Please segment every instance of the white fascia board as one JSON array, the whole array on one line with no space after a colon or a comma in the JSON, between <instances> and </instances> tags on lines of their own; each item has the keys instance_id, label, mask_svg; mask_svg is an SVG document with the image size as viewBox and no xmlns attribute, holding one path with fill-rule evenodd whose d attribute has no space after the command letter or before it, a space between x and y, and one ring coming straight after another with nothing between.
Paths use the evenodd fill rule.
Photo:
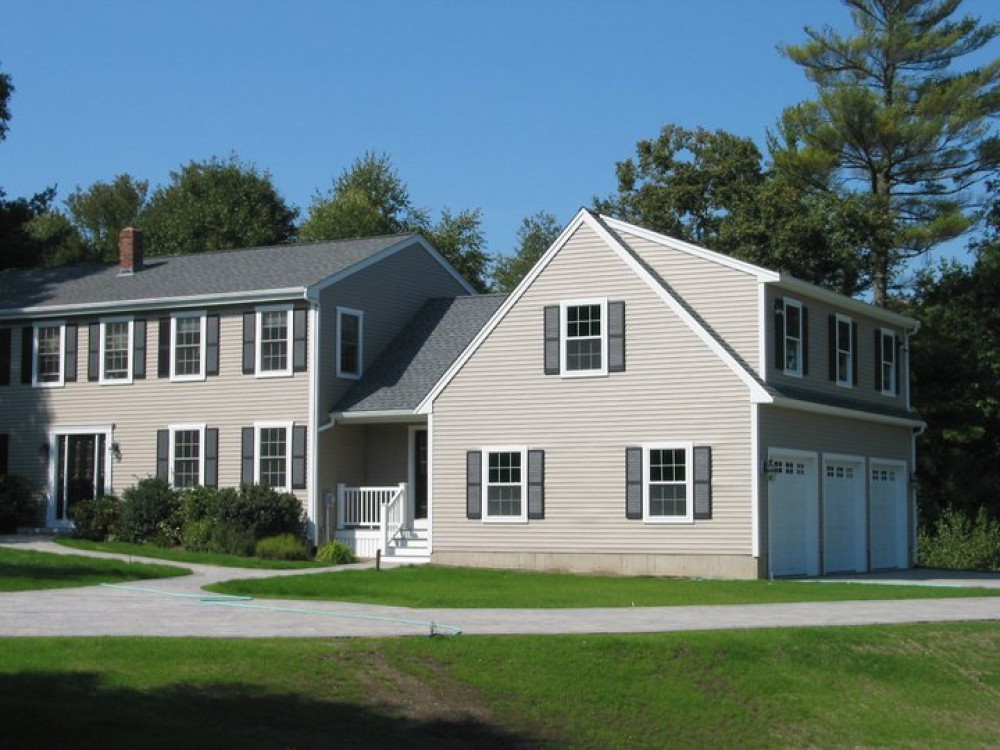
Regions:
<instances>
[{"instance_id":1,"label":"white fascia board","mask_svg":"<svg viewBox=\"0 0 1000 750\"><path fill-rule=\"evenodd\" d=\"M28 317L35 319L43 319L75 314L91 314L126 313L169 308L175 310L180 309L237 304L255 304L273 302L294 301L306 298L306 289L302 287L294 288L199 295L102 302L93 302L65 305L21 308L0 310L0 319L18 319Z\"/></svg>"},{"instance_id":2,"label":"white fascia board","mask_svg":"<svg viewBox=\"0 0 1000 750\"><path fill-rule=\"evenodd\" d=\"M860 410L794 399L783 396L775 396L772 401L772 406L832 416L842 417L888 425L910 428L921 428L926 427L926 422L916 417L912 418L898 417Z\"/></svg>"},{"instance_id":3,"label":"white fascia board","mask_svg":"<svg viewBox=\"0 0 1000 750\"><path fill-rule=\"evenodd\" d=\"M762 281L778 281L780 277L778 273L770 270L706 248L651 231L605 215L601 215L601 219L607 223L612 229L639 237L667 248L676 250L753 276Z\"/></svg>"},{"instance_id":4,"label":"white fascia board","mask_svg":"<svg viewBox=\"0 0 1000 750\"><path fill-rule=\"evenodd\" d=\"M919 328L919 321L912 318L847 296L788 275L782 274L776 283L776 287L802 296L809 297L858 314L879 320L911 332L916 332Z\"/></svg>"},{"instance_id":5,"label":"white fascia board","mask_svg":"<svg viewBox=\"0 0 1000 750\"><path fill-rule=\"evenodd\" d=\"M418 414L425 415L431 413L433 402L436 398L511 309L584 221L588 215L586 209L581 209L564 229L535 265L510 294L506 300L495 312L458 358L452 364L413 411Z\"/></svg>"},{"instance_id":6,"label":"white fascia board","mask_svg":"<svg viewBox=\"0 0 1000 750\"><path fill-rule=\"evenodd\" d=\"M349 277L411 246L416 243L447 271L462 287L470 295L476 295L476 291L440 253L419 233L406 235L397 242L353 265L310 286L307 291L308 298L316 300L324 289Z\"/></svg>"},{"instance_id":7,"label":"white fascia board","mask_svg":"<svg viewBox=\"0 0 1000 750\"><path fill-rule=\"evenodd\" d=\"M597 221L588 215L583 219L609 246L668 306L724 364L728 366L750 390L751 400L755 403L772 403L772 397L748 370L741 365L719 342L716 338L703 327L620 243Z\"/></svg>"}]
</instances>

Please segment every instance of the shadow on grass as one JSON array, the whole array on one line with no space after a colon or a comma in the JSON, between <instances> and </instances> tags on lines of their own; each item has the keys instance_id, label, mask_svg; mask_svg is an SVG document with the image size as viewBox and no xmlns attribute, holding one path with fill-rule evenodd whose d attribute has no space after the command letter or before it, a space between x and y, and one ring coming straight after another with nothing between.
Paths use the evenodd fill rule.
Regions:
<instances>
[{"instance_id":1,"label":"shadow on grass","mask_svg":"<svg viewBox=\"0 0 1000 750\"><path fill-rule=\"evenodd\" d=\"M5 717L1 729L3 741L19 747L130 748L272 747L303 748L328 747L437 749L479 747L502 748L538 747L540 740L467 718L414 720L367 705L310 698L303 694L267 692L255 686L226 684L178 685L142 691L105 684L99 674L86 672L42 673L0 674L0 703Z\"/></svg>"}]
</instances>

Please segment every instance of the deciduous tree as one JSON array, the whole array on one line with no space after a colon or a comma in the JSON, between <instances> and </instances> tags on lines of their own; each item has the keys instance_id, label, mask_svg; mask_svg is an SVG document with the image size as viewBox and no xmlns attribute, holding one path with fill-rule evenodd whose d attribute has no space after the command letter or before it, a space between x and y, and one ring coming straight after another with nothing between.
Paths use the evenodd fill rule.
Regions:
<instances>
[{"instance_id":1,"label":"deciduous tree","mask_svg":"<svg viewBox=\"0 0 1000 750\"><path fill-rule=\"evenodd\" d=\"M562 231L556 217L549 213L541 211L523 219L517 233L517 246L512 254L499 256L494 260L493 279L496 290L502 292L511 292L537 262Z\"/></svg>"},{"instance_id":2,"label":"deciduous tree","mask_svg":"<svg viewBox=\"0 0 1000 750\"><path fill-rule=\"evenodd\" d=\"M146 204L149 185L147 181L137 179L127 174L120 174L112 182L96 182L85 190L77 188L65 201L69 217L86 244L88 257L95 260L112 261L117 260L118 246L118 234L123 227L136 225Z\"/></svg>"}]
</instances>

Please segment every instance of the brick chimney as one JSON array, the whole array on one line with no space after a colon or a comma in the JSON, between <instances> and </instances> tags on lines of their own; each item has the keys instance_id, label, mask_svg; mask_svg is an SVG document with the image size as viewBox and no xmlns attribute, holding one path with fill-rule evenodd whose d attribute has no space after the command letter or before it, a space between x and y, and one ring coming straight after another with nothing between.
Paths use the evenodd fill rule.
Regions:
<instances>
[{"instance_id":1,"label":"brick chimney","mask_svg":"<svg viewBox=\"0 0 1000 750\"><path fill-rule=\"evenodd\" d=\"M125 227L119 234L119 239L120 275L130 275L141 270L143 266L143 239L141 231L132 227Z\"/></svg>"}]
</instances>

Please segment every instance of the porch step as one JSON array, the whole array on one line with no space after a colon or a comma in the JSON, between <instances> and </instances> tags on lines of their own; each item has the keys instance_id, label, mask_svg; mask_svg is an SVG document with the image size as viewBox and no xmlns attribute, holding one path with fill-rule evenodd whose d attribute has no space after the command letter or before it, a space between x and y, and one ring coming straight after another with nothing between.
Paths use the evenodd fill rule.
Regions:
<instances>
[{"instance_id":1,"label":"porch step","mask_svg":"<svg viewBox=\"0 0 1000 750\"><path fill-rule=\"evenodd\" d=\"M393 565L415 565L428 563L430 559L428 531L424 529L406 529L392 542L382 555L382 564Z\"/></svg>"}]
</instances>

